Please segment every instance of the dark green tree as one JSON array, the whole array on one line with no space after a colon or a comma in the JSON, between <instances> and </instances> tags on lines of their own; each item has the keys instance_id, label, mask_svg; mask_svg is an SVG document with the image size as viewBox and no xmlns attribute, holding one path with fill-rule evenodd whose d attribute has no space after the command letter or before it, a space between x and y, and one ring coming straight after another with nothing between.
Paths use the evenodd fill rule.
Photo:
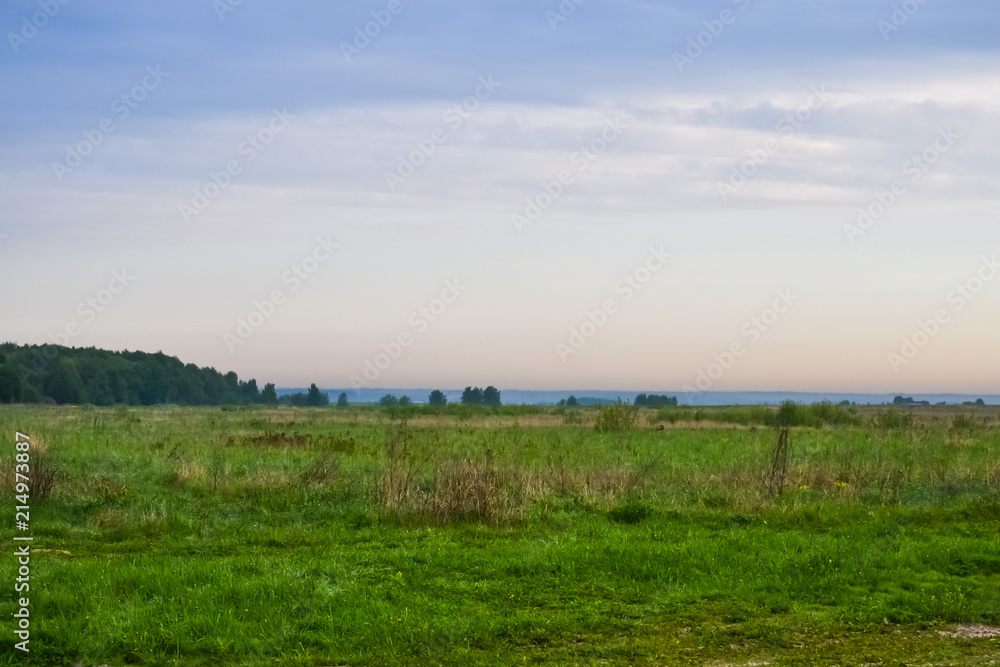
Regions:
<instances>
[{"instance_id":1,"label":"dark green tree","mask_svg":"<svg viewBox=\"0 0 1000 667\"><path fill-rule=\"evenodd\" d=\"M482 393L482 403L487 406L494 407L499 407L501 404L501 400L500 391L493 386L488 386Z\"/></svg>"},{"instance_id":2,"label":"dark green tree","mask_svg":"<svg viewBox=\"0 0 1000 667\"><path fill-rule=\"evenodd\" d=\"M82 380L79 375L76 363L68 358L62 358L57 365L55 372L46 389L46 395L52 398L57 404L78 404L86 402L85 394Z\"/></svg>"},{"instance_id":3,"label":"dark green tree","mask_svg":"<svg viewBox=\"0 0 1000 667\"><path fill-rule=\"evenodd\" d=\"M678 403L677 398L664 395L651 394L647 396L646 394L641 394L637 396L633 405L637 407L645 407L653 409L659 409L665 407L676 407Z\"/></svg>"},{"instance_id":4,"label":"dark green tree","mask_svg":"<svg viewBox=\"0 0 1000 667\"><path fill-rule=\"evenodd\" d=\"M579 405L578 401L575 396L572 395L567 398L565 403L566 407L578 407Z\"/></svg>"},{"instance_id":5,"label":"dark green tree","mask_svg":"<svg viewBox=\"0 0 1000 667\"><path fill-rule=\"evenodd\" d=\"M280 397L279 402L284 405L290 405L294 407L308 407L308 394L304 392L298 392L291 394L287 394Z\"/></svg>"},{"instance_id":6,"label":"dark green tree","mask_svg":"<svg viewBox=\"0 0 1000 667\"><path fill-rule=\"evenodd\" d=\"M329 399L328 394L319 390L315 383L310 385L310 386L307 396L307 406L312 407L321 407L329 405Z\"/></svg>"},{"instance_id":7,"label":"dark green tree","mask_svg":"<svg viewBox=\"0 0 1000 667\"><path fill-rule=\"evenodd\" d=\"M250 402L255 403L260 401L260 393L255 379L252 379L246 382L239 381L239 387L241 395Z\"/></svg>"},{"instance_id":8,"label":"dark green tree","mask_svg":"<svg viewBox=\"0 0 1000 667\"><path fill-rule=\"evenodd\" d=\"M478 387L474 388L470 387L466 387L463 391L461 398L461 403L464 405L483 405L483 390Z\"/></svg>"},{"instance_id":9,"label":"dark green tree","mask_svg":"<svg viewBox=\"0 0 1000 667\"><path fill-rule=\"evenodd\" d=\"M0 366L0 403L18 403L22 401L24 396L24 386L18 371L9 365L4 364Z\"/></svg>"},{"instance_id":10,"label":"dark green tree","mask_svg":"<svg viewBox=\"0 0 1000 667\"><path fill-rule=\"evenodd\" d=\"M398 403L399 407L407 407L412 405L412 401L409 396L404 396L398 399Z\"/></svg>"},{"instance_id":11,"label":"dark green tree","mask_svg":"<svg viewBox=\"0 0 1000 667\"><path fill-rule=\"evenodd\" d=\"M261 393L260 402L266 405L277 405L279 401L276 391L275 385L272 383L267 383Z\"/></svg>"},{"instance_id":12,"label":"dark green tree","mask_svg":"<svg viewBox=\"0 0 1000 667\"><path fill-rule=\"evenodd\" d=\"M447 404L447 399L444 393L440 390L434 389L428 397L428 401L429 405L434 406L443 406Z\"/></svg>"},{"instance_id":13,"label":"dark green tree","mask_svg":"<svg viewBox=\"0 0 1000 667\"><path fill-rule=\"evenodd\" d=\"M232 372L224 374L210 367L200 368L194 364L184 364L178 359L159 352L153 354L137 351L112 352L93 348L71 348L54 345L25 346L5 342L1 347L7 363L0 365L16 370L22 385L22 401L41 402L48 399L63 403L73 403L147 405L170 403L185 405L219 405L264 402L254 379L244 383ZM6 383L13 383L12 378L6 373Z\"/></svg>"},{"instance_id":14,"label":"dark green tree","mask_svg":"<svg viewBox=\"0 0 1000 667\"><path fill-rule=\"evenodd\" d=\"M399 404L399 400L393 395L388 394L379 399L379 406L384 409L388 409L395 408Z\"/></svg>"},{"instance_id":15,"label":"dark green tree","mask_svg":"<svg viewBox=\"0 0 1000 667\"><path fill-rule=\"evenodd\" d=\"M339 408L344 408L348 407L348 398L346 392L341 392L337 400L336 406Z\"/></svg>"}]
</instances>

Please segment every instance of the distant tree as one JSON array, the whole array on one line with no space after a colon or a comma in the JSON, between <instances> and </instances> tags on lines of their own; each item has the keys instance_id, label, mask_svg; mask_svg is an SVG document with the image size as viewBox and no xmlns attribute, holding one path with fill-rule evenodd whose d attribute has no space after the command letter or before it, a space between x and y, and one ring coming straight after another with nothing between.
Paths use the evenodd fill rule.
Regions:
<instances>
[{"instance_id":1,"label":"distant tree","mask_svg":"<svg viewBox=\"0 0 1000 667\"><path fill-rule=\"evenodd\" d=\"M399 399L392 395L388 394L379 399L379 406L384 409L389 409L397 407L399 403Z\"/></svg>"},{"instance_id":2,"label":"distant tree","mask_svg":"<svg viewBox=\"0 0 1000 667\"><path fill-rule=\"evenodd\" d=\"M434 406L443 406L447 404L447 399L444 393L440 390L434 389L428 397L428 401L429 405Z\"/></svg>"},{"instance_id":3,"label":"distant tree","mask_svg":"<svg viewBox=\"0 0 1000 667\"><path fill-rule=\"evenodd\" d=\"M241 395L251 402L257 403L260 399L260 393L255 379L252 379L247 382L239 381L239 386Z\"/></svg>"},{"instance_id":4,"label":"distant tree","mask_svg":"<svg viewBox=\"0 0 1000 667\"><path fill-rule=\"evenodd\" d=\"M341 392L337 400L336 406L339 408L344 408L348 407L348 398L346 392Z\"/></svg>"},{"instance_id":5,"label":"distant tree","mask_svg":"<svg viewBox=\"0 0 1000 667\"><path fill-rule=\"evenodd\" d=\"M466 387L461 396L461 403L464 405L483 405L483 390L478 387L474 388L470 387Z\"/></svg>"},{"instance_id":6,"label":"distant tree","mask_svg":"<svg viewBox=\"0 0 1000 667\"><path fill-rule=\"evenodd\" d=\"M279 401L276 393L276 389L274 383L267 383L261 393L260 402L266 405L277 405Z\"/></svg>"},{"instance_id":7,"label":"distant tree","mask_svg":"<svg viewBox=\"0 0 1000 667\"><path fill-rule=\"evenodd\" d=\"M307 393L301 392L297 392L292 394L288 394L281 396L279 400L281 404L294 406L295 407L307 407L309 404L309 397Z\"/></svg>"},{"instance_id":8,"label":"distant tree","mask_svg":"<svg viewBox=\"0 0 1000 667\"><path fill-rule=\"evenodd\" d=\"M482 392L482 404L492 407L497 407L501 405L501 400L500 391L493 386L489 386Z\"/></svg>"},{"instance_id":9,"label":"distant tree","mask_svg":"<svg viewBox=\"0 0 1000 667\"><path fill-rule=\"evenodd\" d=\"M78 371L76 363L71 359L62 357L57 365L56 370L46 389L46 395L52 398L57 404L77 404L86 402L83 384Z\"/></svg>"},{"instance_id":10,"label":"distant tree","mask_svg":"<svg viewBox=\"0 0 1000 667\"><path fill-rule=\"evenodd\" d=\"M329 404L329 398L327 394L319 390L314 382L310 387L307 396L307 406L312 407L322 407Z\"/></svg>"},{"instance_id":11,"label":"distant tree","mask_svg":"<svg viewBox=\"0 0 1000 667\"><path fill-rule=\"evenodd\" d=\"M797 426L804 425L809 417L806 409L803 405L791 400L785 400L780 404L778 412L774 416L774 424L777 426Z\"/></svg>"},{"instance_id":12,"label":"distant tree","mask_svg":"<svg viewBox=\"0 0 1000 667\"><path fill-rule=\"evenodd\" d=\"M982 398L978 398L975 402L976 405L979 406L985 406L985 403L983 399Z\"/></svg>"},{"instance_id":13,"label":"distant tree","mask_svg":"<svg viewBox=\"0 0 1000 667\"><path fill-rule=\"evenodd\" d=\"M404 396L398 399L398 407L407 407L412 405L412 400L408 396Z\"/></svg>"},{"instance_id":14,"label":"distant tree","mask_svg":"<svg viewBox=\"0 0 1000 667\"><path fill-rule=\"evenodd\" d=\"M11 366L5 364L0 366L0 403L18 403L23 400L24 392L24 385L18 372Z\"/></svg>"},{"instance_id":15,"label":"distant tree","mask_svg":"<svg viewBox=\"0 0 1000 667\"><path fill-rule=\"evenodd\" d=\"M565 402L566 407L578 407L579 405L578 401L575 396L572 395L567 398Z\"/></svg>"},{"instance_id":16,"label":"distant tree","mask_svg":"<svg viewBox=\"0 0 1000 667\"><path fill-rule=\"evenodd\" d=\"M679 404L677 398L664 395L649 394L647 397L644 393L636 397L635 406L639 407L643 406L652 409L657 409L665 407L675 407ZM640 396L643 400L641 404L639 402Z\"/></svg>"},{"instance_id":17,"label":"distant tree","mask_svg":"<svg viewBox=\"0 0 1000 667\"><path fill-rule=\"evenodd\" d=\"M642 393L637 395L633 402L633 406L638 407L646 407L648 400L647 394Z\"/></svg>"}]
</instances>

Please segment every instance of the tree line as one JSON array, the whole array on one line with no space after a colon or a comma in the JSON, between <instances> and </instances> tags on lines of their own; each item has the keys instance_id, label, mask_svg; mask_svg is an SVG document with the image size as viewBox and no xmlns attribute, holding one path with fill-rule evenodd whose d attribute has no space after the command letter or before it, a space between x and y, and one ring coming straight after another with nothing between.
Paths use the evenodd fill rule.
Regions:
<instances>
[{"instance_id":1,"label":"tree line","mask_svg":"<svg viewBox=\"0 0 1000 667\"><path fill-rule=\"evenodd\" d=\"M637 408L642 407L654 409L658 409L666 407L678 407L678 397L671 396L640 393L635 398L631 405ZM575 407L611 405L615 403L607 399L585 398L578 398L572 395L566 399L562 399L557 403L557 407L567 407L571 408Z\"/></svg>"},{"instance_id":2,"label":"tree line","mask_svg":"<svg viewBox=\"0 0 1000 667\"><path fill-rule=\"evenodd\" d=\"M222 373L213 368L184 363L161 352L111 351L94 348L73 348L55 345L19 345L11 342L0 344L0 403L38 403L110 405L149 405L166 404L189 405L285 405L301 407L323 407L330 404L329 396L313 383L307 391L278 396L274 383L267 383L261 389L255 379L241 380L235 372ZM500 391L490 385L486 389L467 387L460 398L463 405L500 406ZM384 408L406 407L412 403L410 398L387 395L378 402ZM448 402L444 392L434 389L428 397L430 406L445 406ZM339 408L348 407L347 393L340 393L336 403Z\"/></svg>"},{"instance_id":3,"label":"tree line","mask_svg":"<svg viewBox=\"0 0 1000 667\"><path fill-rule=\"evenodd\" d=\"M148 353L137 351L114 352L95 348L72 348L54 345L19 345L4 342L0 347L0 403L39 403L113 405L117 404L136 405L172 404L189 405L280 404L274 384L260 388L254 378L243 382L235 372L222 373L213 368L181 363L179 359L160 352ZM311 389L306 400L318 400ZM282 397L282 402L291 402L291 397Z\"/></svg>"},{"instance_id":4,"label":"tree line","mask_svg":"<svg viewBox=\"0 0 1000 667\"><path fill-rule=\"evenodd\" d=\"M678 397L671 396L641 393L637 395L633 402L634 407L645 407L653 409L659 409L665 407L678 407Z\"/></svg>"},{"instance_id":5,"label":"tree line","mask_svg":"<svg viewBox=\"0 0 1000 667\"><path fill-rule=\"evenodd\" d=\"M500 391L493 386L489 386L485 389L470 386L465 388L459 401L463 405L497 407L501 405L501 398ZM388 393L377 401L380 407L388 409L408 407L413 404L409 396L397 397ZM434 407L442 407L448 405L448 399L442 390L435 389L428 396L427 405ZM338 407L346 406L346 394L341 394L341 400L338 400Z\"/></svg>"}]
</instances>

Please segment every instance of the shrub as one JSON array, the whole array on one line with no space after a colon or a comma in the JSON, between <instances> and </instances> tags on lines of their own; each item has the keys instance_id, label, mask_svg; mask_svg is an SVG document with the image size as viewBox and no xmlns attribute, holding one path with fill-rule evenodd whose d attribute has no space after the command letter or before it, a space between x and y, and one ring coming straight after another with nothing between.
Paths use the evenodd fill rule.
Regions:
<instances>
[{"instance_id":1,"label":"shrub","mask_svg":"<svg viewBox=\"0 0 1000 667\"><path fill-rule=\"evenodd\" d=\"M800 404L790 400L782 402L777 413L774 416L774 425L781 427L794 426L799 426L807 424L810 416L806 408Z\"/></svg>"},{"instance_id":2,"label":"shrub","mask_svg":"<svg viewBox=\"0 0 1000 667\"><path fill-rule=\"evenodd\" d=\"M62 477L62 473L54 461L45 454L36 454L31 463L31 473L29 477L29 492L32 499L39 500L49 496Z\"/></svg>"},{"instance_id":3,"label":"shrub","mask_svg":"<svg viewBox=\"0 0 1000 667\"><path fill-rule=\"evenodd\" d=\"M497 469L490 460L483 462L468 460L452 461L439 465L423 511L439 524L459 522L477 522L492 525L502 525L515 521L523 507L522 494L517 480Z\"/></svg>"},{"instance_id":4,"label":"shrub","mask_svg":"<svg viewBox=\"0 0 1000 667\"><path fill-rule=\"evenodd\" d=\"M754 405L747 407L746 424L765 425L769 423L774 418L774 413L772 409L766 406L760 405Z\"/></svg>"},{"instance_id":5,"label":"shrub","mask_svg":"<svg viewBox=\"0 0 1000 667\"><path fill-rule=\"evenodd\" d=\"M638 416L638 411L636 407L619 399L615 404L600 407L595 428L599 432L605 433L610 432L623 432L631 429L635 426Z\"/></svg>"},{"instance_id":6,"label":"shrub","mask_svg":"<svg viewBox=\"0 0 1000 667\"><path fill-rule=\"evenodd\" d=\"M34 501L43 499L51 494L64 477L57 463L47 454L41 451L33 451L29 463L28 481L27 481L29 500ZM12 458L0 462L0 464L5 465L12 471L10 475L5 477L4 481L0 487L10 494L15 493L17 482L24 482L15 478Z\"/></svg>"}]
</instances>

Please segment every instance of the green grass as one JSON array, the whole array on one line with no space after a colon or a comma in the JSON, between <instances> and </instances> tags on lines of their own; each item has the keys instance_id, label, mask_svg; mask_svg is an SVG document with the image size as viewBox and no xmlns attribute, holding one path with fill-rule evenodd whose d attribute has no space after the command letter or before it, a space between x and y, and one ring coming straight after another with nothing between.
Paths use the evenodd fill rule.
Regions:
<instances>
[{"instance_id":1,"label":"green grass","mask_svg":"<svg viewBox=\"0 0 1000 667\"><path fill-rule=\"evenodd\" d=\"M700 420L656 430L660 413L640 410L639 427L618 432L595 431L598 411L517 410L447 414L412 409L408 423L371 408L230 410L201 408L120 409L17 407L0 409L4 470L13 471L13 432L25 433L63 473L50 498L32 501L31 654L13 651L13 640L0 644L0 664L75 665L726 665L983 664L1000 656L1000 641L943 636L957 624L1000 625L1000 437L993 410L910 411L905 425L885 425L882 411L860 409L850 423L792 428L789 476L780 497L764 491L776 432L763 426L733 426L746 408L700 409ZM1 574L12 583L16 558L0 555ZM0 601L5 618L15 609L12 593Z\"/></svg>"}]
</instances>

